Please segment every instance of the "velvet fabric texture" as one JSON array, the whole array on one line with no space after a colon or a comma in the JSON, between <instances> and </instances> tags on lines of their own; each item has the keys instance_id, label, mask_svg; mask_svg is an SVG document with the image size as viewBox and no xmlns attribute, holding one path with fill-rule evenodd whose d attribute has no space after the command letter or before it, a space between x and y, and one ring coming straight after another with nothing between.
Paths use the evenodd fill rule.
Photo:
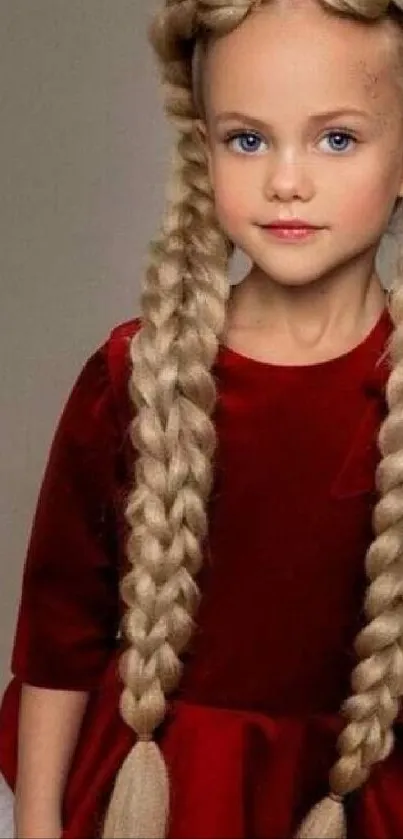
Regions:
<instances>
[{"instance_id":1,"label":"velvet fabric texture","mask_svg":"<svg viewBox=\"0 0 403 839\"><path fill-rule=\"evenodd\" d=\"M256 361L221 345L214 369L219 394L215 416L218 437L214 485L209 504L209 530L199 582L203 595L179 688L169 700L167 716L155 734L168 763L171 788L169 839L289 839L306 810L327 791L328 772L336 757L336 738L343 725L339 704L350 694L349 677L355 661L353 640L364 619L362 609L365 584L364 556L372 538L371 517L376 497L374 481L378 459L377 432L386 411L384 391L389 369L384 351L392 326L387 309L361 344L338 358L308 366L282 366ZM119 716L118 703L122 687L118 674L120 601L117 581L126 567L124 505L135 459L127 431L132 412L127 392L129 337L142 326L137 319L118 326L84 366L70 394L55 433L33 523L27 555L11 665L13 676L4 695L0 712L0 769L12 789L16 778L18 706L22 682L54 689L89 690L90 696L64 795L64 839L95 838L119 766L134 742L134 735ZM386 839L403 835L403 731L397 722L395 752L374 770L366 786L348 798L348 830L350 839Z\"/></svg>"}]
</instances>

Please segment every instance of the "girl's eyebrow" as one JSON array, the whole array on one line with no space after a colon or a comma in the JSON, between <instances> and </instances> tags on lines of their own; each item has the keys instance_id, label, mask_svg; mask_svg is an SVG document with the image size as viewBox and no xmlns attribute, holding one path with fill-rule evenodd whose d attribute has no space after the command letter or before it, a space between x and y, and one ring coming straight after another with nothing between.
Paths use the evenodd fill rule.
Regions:
<instances>
[{"instance_id":1,"label":"girl's eyebrow","mask_svg":"<svg viewBox=\"0 0 403 839\"><path fill-rule=\"evenodd\" d=\"M339 109L322 112L311 115L308 119L308 124L312 124L343 116L356 116L369 120L373 119L373 115L363 110L355 108L339 108ZM214 122L215 127L218 127L220 123L232 120L236 120L250 124L258 128L268 128L270 125L261 120L238 111L230 111L220 113L215 117Z\"/></svg>"}]
</instances>

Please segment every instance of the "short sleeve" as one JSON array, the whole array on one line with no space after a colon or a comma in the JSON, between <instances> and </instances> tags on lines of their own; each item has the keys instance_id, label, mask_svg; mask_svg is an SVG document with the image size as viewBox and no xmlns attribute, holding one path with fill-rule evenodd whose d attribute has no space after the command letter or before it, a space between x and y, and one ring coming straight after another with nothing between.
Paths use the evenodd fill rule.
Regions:
<instances>
[{"instance_id":1,"label":"short sleeve","mask_svg":"<svg viewBox=\"0 0 403 839\"><path fill-rule=\"evenodd\" d=\"M119 616L119 587L118 552L114 502L114 461L119 435L112 389L108 378L107 349L106 343L92 355L77 378L64 408L53 439L39 495L26 556L17 624L12 655L11 668L14 675L25 683L44 688L87 690L95 689L117 643Z\"/></svg>"}]
</instances>

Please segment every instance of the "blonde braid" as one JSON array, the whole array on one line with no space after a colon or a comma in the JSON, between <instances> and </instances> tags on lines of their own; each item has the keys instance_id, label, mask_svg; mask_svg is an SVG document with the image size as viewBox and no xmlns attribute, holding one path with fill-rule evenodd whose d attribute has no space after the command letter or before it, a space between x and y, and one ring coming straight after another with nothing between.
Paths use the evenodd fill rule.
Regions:
<instances>
[{"instance_id":1,"label":"blonde braid","mask_svg":"<svg viewBox=\"0 0 403 839\"><path fill-rule=\"evenodd\" d=\"M391 369L386 388L386 399L389 411L377 437L382 457L376 472L376 486L381 498L373 510L373 526L375 537L367 552L366 568L369 581L364 604L368 624L358 635L355 644L356 652L361 660L352 672L352 686L355 693L343 705L341 711L349 721L338 740L339 759L330 773L330 796L312 809L296 835L302 839L337 839L346 835L346 825L343 807L343 797L362 785L368 777L372 766L389 755L394 745L393 725L399 710L399 700L403 694L403 429L403 287L395 286L390 295L390 312L395 328L389 343ZM403 244L398 262L399 278L403 276Z\"/></svg>"},{"instance_id":2,"label":"blonde braid","mask_svg":"<svg viewBox=\"0 0 403 839\"><path fill-rule=\"evenodd\" d=\"M121 657L118 669L125 685L120 701L121 716L140 738L120 768L103 827L103 837L165 837L169 806L168 776L163 756L151 736L165 716L165 695L176 687L181 673L180 653L186 645L193 628L193 616L200 596L194 578L201 566L201 545L207 530L205 506L212 482L212 459L216 442L215 428L210 418L216 401L215 383L210 370L217 354L219 336L223 330L228 292L228 258L231 248L216 221L202 137L197 133L191 87L191 68L186 39L192 36L194 3L171 4L164 15L157 19L151 37L164 63L168 114L181 131L171 201L163 226L163 237L152 246L152 260L146 274L142 299L143 326L131 343L132 372L129 391L137 412L130 429L133 444L138 453L135 470L135 485L129 497L125 516L131 528L126 549L131 568L121 582L121 594L127 608L121 627L129 645Z\"/></svg>"}]
</instances>

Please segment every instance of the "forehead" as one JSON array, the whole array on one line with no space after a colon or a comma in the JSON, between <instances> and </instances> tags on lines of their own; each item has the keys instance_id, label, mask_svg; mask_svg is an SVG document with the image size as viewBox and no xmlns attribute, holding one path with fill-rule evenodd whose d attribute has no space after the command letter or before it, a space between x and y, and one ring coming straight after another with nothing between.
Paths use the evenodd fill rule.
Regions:
<instances>
[{"instance_id":1,"label":"forehead","mask_svg":"<svg viewBox=\"0 0 403 839\"><path fill-rule=\"evenodd\" d=\"M284 109L299 110L310 106L327 108L344 104L365 106L373 111L388 112L398 91L398 47L400 35L388 20L372 24L333 15L325 10L314 0L277 0L263 5L249 15L243 23L230 33L209 43L204 68L206 105L215 111L221 107L239 109L253 105L264 110L276 103Z\"/></svg>"}]
</instances>

